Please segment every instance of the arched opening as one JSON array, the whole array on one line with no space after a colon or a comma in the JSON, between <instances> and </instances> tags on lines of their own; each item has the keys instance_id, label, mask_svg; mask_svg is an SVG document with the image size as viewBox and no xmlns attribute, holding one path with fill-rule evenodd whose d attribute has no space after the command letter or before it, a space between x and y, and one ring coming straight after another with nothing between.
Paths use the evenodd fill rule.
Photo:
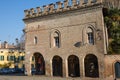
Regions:
<instances>
[{"instance_id":1,"label":"arched opening","mask_svg":"<svg viewBox=\"0 0 120 80\"><path fill-rule=\"evenodd\" d=\"M88 39L87 43L89 44L92 44L93 46L94 42L94 36L93 31L91 27L88 27L86 31L87 35L87 41Z\"/></svg>"},{"instance_id":2,"label":"arched opening","mask_svg":"<svg viewBox=\"0 0 120 80\"><path fill-rule=\"evenodd\" d=\"M59 49L60 45L60 35L58 31L55 31L53 35L53 37L54 47L58 47Z\"/></svg>"},{"instance_id":3,"label":"arched opening","mask_svg":"<svg viewBox=\"0 0 120 80\"><path fill-rule=\"evenodd\" d=\"M68 73L70 77L79 77L80 75L80 71L79 62L79 58L78 57L74 55L70 55L68 58Z\"/></svg>"},{"instance_id":4,"label":"arched opening","mask_svg":"<svg viewBox=\"0 0 120 80\"><path fill-rule=\"evenodd\" d=\"M62 76L62 58L58 56L54 56L52 60L52 66L53 72L53 76Z\"/></svg>"},{"instance_id":5,"label":"arched opening","mask_svg":"<svg viewBox=\"0 0 120 80\"><path fill-rule=\"evenodd\" d=\"M98 65L98 61L96 56L92 54L90 54L86 56L84 61L85 69L85 76L87 77L91 77L96 78L94 77L99 77L99 72L98 68L99 70Z\"/></svg>"},{"instance_id":6,"label":"arched opening","mask_svg":"<svg viewBox=\"0 0 120 80\"><path fill-rule=\"evenodd\" d=\"M115 65L115 76L116 78L120 78L120 62L116 62Z\"/></svg>"},{"instance_id":7,"label":"arched opening","mask_svg":"<svg viewBox=\"0 0 120 80\"><path fill-rule=\"evenodd\" d=\"M34 55L35 65L35 72L33 72L37 75L44 75L45 73L45 62L43 56L39 53L34 53L33 57Z\"/></svg>"}]
</instances>

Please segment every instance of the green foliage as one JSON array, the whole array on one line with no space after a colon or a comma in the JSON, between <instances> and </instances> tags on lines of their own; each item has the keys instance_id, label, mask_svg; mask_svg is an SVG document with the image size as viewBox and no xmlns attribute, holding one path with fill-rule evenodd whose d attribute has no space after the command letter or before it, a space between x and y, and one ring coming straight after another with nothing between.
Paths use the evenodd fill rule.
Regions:
<instances>
[{"instance_id":1,"label":"green foliage","mask_svg":"<svg viewBox=\"0 0 120 80\"><path fill-rule=\"evenodd\" d=\"M107 10L107 12L104 17L104 20L108 30L109 43L108 52L110 54L115 54L113 53L120 54L120 10L118 9L112 9L114 8Z\"/></svg>"}]
</instances>

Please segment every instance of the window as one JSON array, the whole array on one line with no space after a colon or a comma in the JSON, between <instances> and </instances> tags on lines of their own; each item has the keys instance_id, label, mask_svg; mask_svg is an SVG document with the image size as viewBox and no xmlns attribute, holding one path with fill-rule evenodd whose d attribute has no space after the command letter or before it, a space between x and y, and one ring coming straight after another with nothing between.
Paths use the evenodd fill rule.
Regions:
<instances>
[{"instance_id":1,"label":"window","mask_svg":"<svg viewBox=\"0 0 120 80\"><path fill-rule=\"evenodd\" d=\"M89 44L93 44L94 43L93 34L91 31L89 34L88 32L88 42Z\"/></svg>"},{"instance_id":2,"label":"window","mask_svg":"<svg viewBox=\"0 0 120 80\"><path fill-rule=\"evenodd\" d=\"M14 61L15 60L15 56L7 56L7 60L10 61Z\"/></svg>"},{"instance_id":3,"label":"window","mask_svg":"<svg viewBox=\"0 0 120 80\"><path fill-rule=\"evenodd\" d=\"M87 36L88 42L86 43L90 44L94 44L94 36L93 31L90 27L88 28L87 29Z\"/></svg>"},{"instance_id":4,"label":"window","mask_svg":"<svg viewBox=\"0 0 120 80\"><path fill-rule=\"evenodd\" d=\"M59 47L59 37L54 37L55 42L55 46L58 47Z\"/></svg>"},{"instance_id":5,"label":"window","mask_svg":"<svg viewBox=\"0 0 120 80\"><path fill-rule=\"evenodd\" d=\"M25 57L23 56L18 56L18 60L20 61L23 60L21 61L25 60Z\"/></svg>"},{"instance_id":6,"label":"window","mask_svg":"<svg viewBox=\"0 0 120 80\"><path fill-rule=\"evenodd\" d=\"M34 44L37 44L37 37L34 37Z\"/></svg>"},{"instance_id":7,"label":"window","mask_svg":"<svg viewBox=\"0 0 120 80\"><path fill-rule=\"evenodd\" d=\"M21 60L25 60L25 57L23 56L21 56Z\"/></svg>"},{"instance_id":8,"label":"window","mask_svg":"<svg viewBox=\"0 0 120 80\"><path fill-rule=\"evenodd\" d=\"M10 61L10 56L7 56L7 60Z\"/></svg>"},{"instance_id":9,"label":"window","mask_svg":"<svg viewBox=\"0 0 120 80\"><path fill-rule=\"evenodd\" d=\"M4 56L0 56L0 61L4 61Z\"/></svg>"},{"instance_id":10,"label":"window","mask_svg":"<svg viewBox=\"0 0 120 80\"><path fill-rule=\"evenodd\" d=\"M54 47L60 47L60 45L59 34L56 30L54 33L54 38L53 36L54 40Z\"/></svg>"}]
</instances>

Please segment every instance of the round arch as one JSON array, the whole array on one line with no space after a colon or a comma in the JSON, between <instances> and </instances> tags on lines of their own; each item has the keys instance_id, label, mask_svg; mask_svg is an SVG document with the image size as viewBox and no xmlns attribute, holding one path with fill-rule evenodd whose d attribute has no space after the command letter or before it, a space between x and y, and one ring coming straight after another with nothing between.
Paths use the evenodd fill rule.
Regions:
<instances>
[{"instance_id":1,"label":"round arch","mask_svg":"<svg viewBox=\"0 0 120 80\"><path fill-rule=\"evenodd\" d=\"M68 75L71 77L79 77L80 76L80 72L79 59L78 57L74 55L70 55L68 58Z\"/></svg>"},{"instance_id":2,"label":"round arch","mask_svg":"<svg viewBox=\"0 0 120 80\"><path fill-rule=\"evenodd\" d=\"M45 62L43 57L42 54L41 54L37 52L38 53L34 53L32 59L33 60L34 60L35 70L33 71L32 69L32 74L39 75L45 75ZM33 58L34 58L35 59L33 59Z\"/></svg>"},{"instance_id":3,"label":"round arch","mask_svg":"<svg viewBox=\"0 0 120 80\"><path fill-rule=\"evenodd\" d=\"M92 78L96 77L99 77L99 72L98 61L97 57L93 54L90 54L86 55L86 56L84 60L85 72L85 76L88 77L94 77Z\"/></svg>"},{"instance_id":4,"label":"round arch","mask_svg":"<svg viewBox=\"0 0 120 80\"><path fill-rule=\"evenodd\" d=\"M116 78L120 78L120 62L118 61L114 63L114 67L115 75Z\"/></svg>"},{"instance_id":5,"label":"round arch","mask_svg":"<svg viewBox=\"0 0 120 80\"><path fill-rule=\"evenodd\" d=\"M62 58L61 57L56 55L56 56L53 57L52 62L52 66L53 76L62 76L63 74L63 73L62 69L63 71L62 66Z\"/></svg>"}]
</instances>

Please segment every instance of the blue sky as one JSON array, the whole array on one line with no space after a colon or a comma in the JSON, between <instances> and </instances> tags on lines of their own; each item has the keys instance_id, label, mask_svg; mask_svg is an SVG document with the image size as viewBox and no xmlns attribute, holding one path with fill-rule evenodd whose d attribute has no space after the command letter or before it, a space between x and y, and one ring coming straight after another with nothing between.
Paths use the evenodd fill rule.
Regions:
<instances>
[{"instance_id":1,"label":"blue sky","mask_svg":"<svg viewBox=\"0 0 120 80\"><path fill-rule=\"evenodd\" d=\"M0 38L1 42L6 41L8 41L10 43L16 42L15 41L16 38L20 38L21 34L22 36L22 31L24 27L24 22L22 20L24 17L24 10L26 9L35 8L39 6L42 6L47 4L54 3L58 1L64 1L62 0L0 0Z\"/></svg>"}]
</instances>

